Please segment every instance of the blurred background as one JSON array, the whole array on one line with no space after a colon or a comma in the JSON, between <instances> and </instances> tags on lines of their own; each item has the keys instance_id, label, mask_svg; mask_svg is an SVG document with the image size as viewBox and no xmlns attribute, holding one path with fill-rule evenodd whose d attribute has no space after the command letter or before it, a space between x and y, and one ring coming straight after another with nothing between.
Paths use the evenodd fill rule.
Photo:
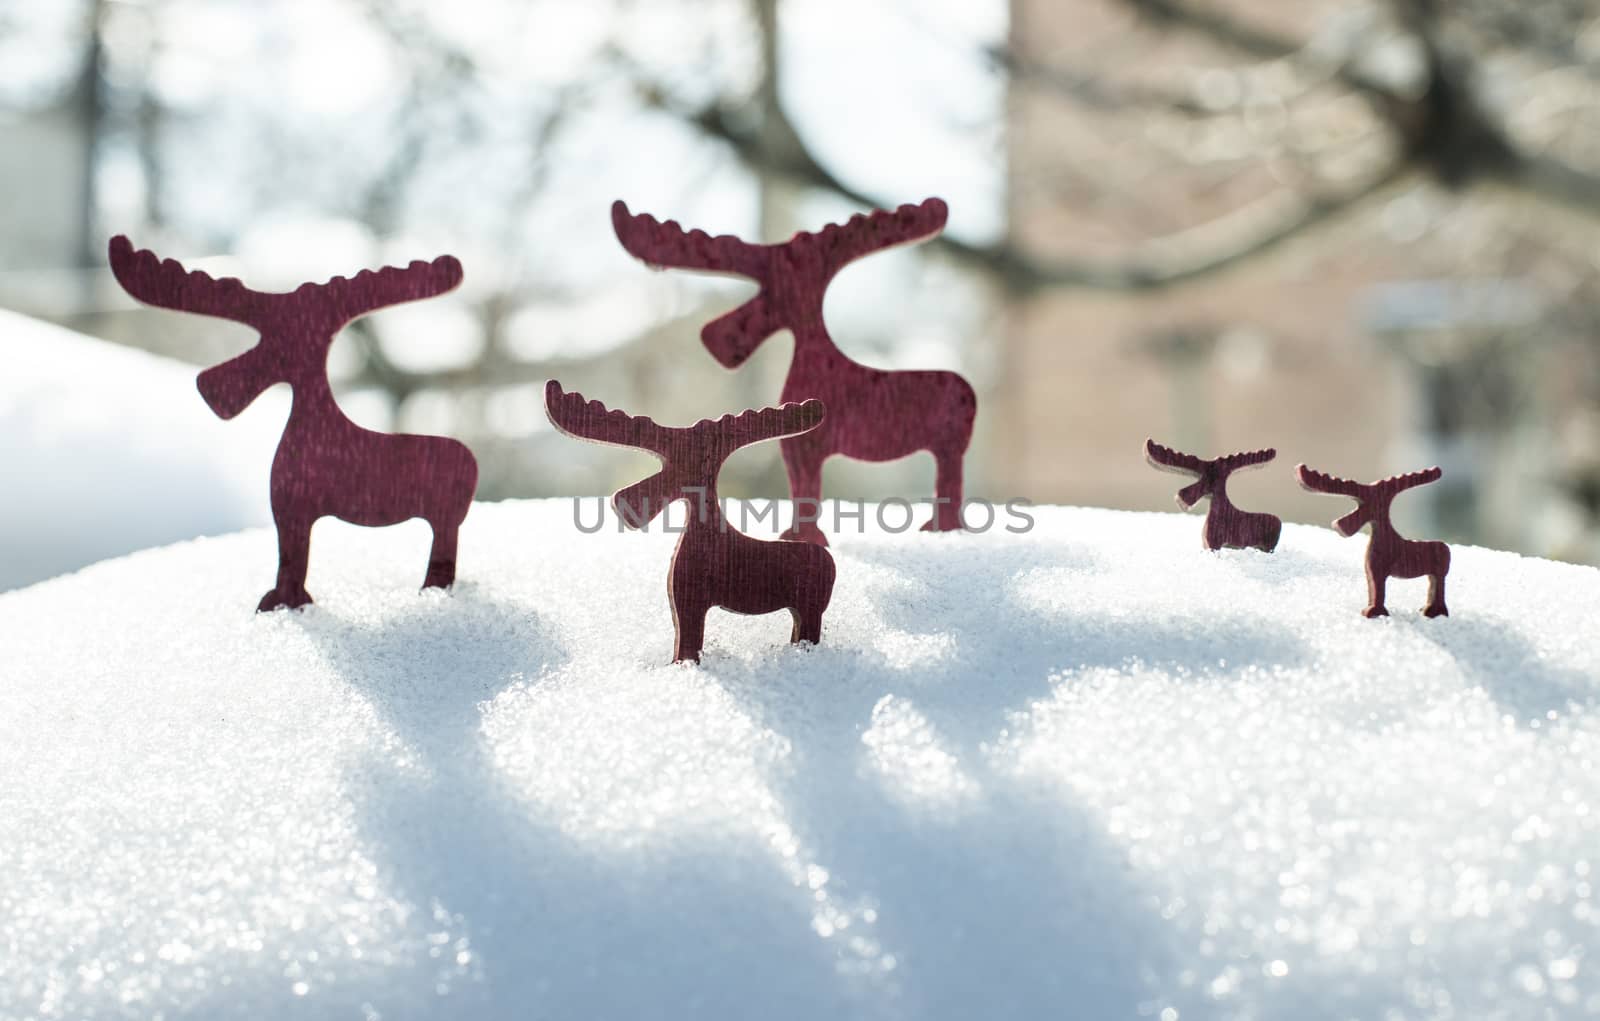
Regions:
<instances>
[{"instance_id":1,"label":"blurred background","mask_svg":"<svg viewBox=\"0 0 1600 1021\"><path fill-rule=\"evenodd\" d=\"M1324 524L1348 508L1293 485L1295 461L1365 480L1438 462L1446 479L1402 499L1396 514L1416 534L1597 563L1600 548L1600 0L488 0L0 0L0 309L0 342L13 352L0 376L0 558L18 559L52 525L61 543L104 530L141 500L159 525L174 498L215 511L182 519L187 534L265 521L269 449L287 405L270 399L230 424L212 419L193 390L192 370L245 350L252 334L234 324L135 307L104 265L110 234L266 290L450 252L467 267L460 292L360 321L336 342L329 365L345 411L369 428L453 434L480 457L482 499L610 491L652 463L642 455L573 444L545 424L539 386L552 376L612 405L678 423L777 400L792 343L777 335L739 372L724 371L699 345L698 327L753 293L751 284L642 267L616 245L607 213L613 199L693 227L775 241L873 207L944 196L953 214L940 241L872 256L841 274L826 305L831 331L844 351L868 365L959 369L979 388L979 428L967 461L969 496L1168 510L1181 483L1144 465L1145 436L1203 455L1275 445L1279 462L1232 483L1240 504ZM829 464L827 496L930 495L933 463L926 453L891 465ZM787 495L776 443L743 450L724 473L724 495ZM188 364L136 367L116 356L126 347ZM81 344L40 321L111 342Z\"/></svg>"}]
</instances>

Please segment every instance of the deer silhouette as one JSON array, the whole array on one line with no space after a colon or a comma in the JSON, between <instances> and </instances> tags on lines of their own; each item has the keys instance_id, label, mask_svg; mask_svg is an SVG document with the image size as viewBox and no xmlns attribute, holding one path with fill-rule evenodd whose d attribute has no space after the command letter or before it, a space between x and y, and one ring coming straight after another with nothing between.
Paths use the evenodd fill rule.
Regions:
<instances>
[{"instance_id":1,"label":"deer silhouette","mask_svg":"<svg viewBox=\"0 0 1600 1021\"><path fill-rule=\"evenodd\" d=\"M820 642L823 615L830 601L836 570L828 550L808 543L759 540L734 530L724 517L715 485L721 465L736 449L755 442L799 434L817 427L825 418L824 404L817 400L724 416L685 428L661 427L649 418L629 415L563 390L554 379L546 384L545 405L548 417L559 430L576 438L648 451L664 462L661 471L614 494L612 504L624 524L638 530L679 498L690 501L688 519L673 556L667 588L676 630L674 662L701 658L706 614L713 606L754 616L788 608L794 618L791 642Z\"/></svg>"},{"instance_id":2,"label":"deer silhouette","mask_svg":"<svg viewBox=\"0 0 1600 1021\"><path fill-rule=\"evenodd\" d=\"M1273 460L1277 454L1274 449L1236 453L1208 460L1180 452L1146 439L1145 450L1147 462L1159 470L1194 475L1198 480L1177 493L1178 505L1186 511L1201 500L1209 498L1210 502L1202 532L1202 546L1209 551L1227 548L1255 548L1272 553L1280 537L1283 522L1273 514L1242 511L1230 501L1226 491L1227 478L1235 471L1261 466Z\"/></svg>"},{"instance_id":3,"label":"deer silhouette","mask_svg":"<svg viewBox=\"0 0 1600 1021\"><path fill-rule=\"evenodd\" d=\"M1386 616L1385 591L1387 579L1392 577L1408 579L1426 576L1430 579L1428 601L1422 612L1429 617L1449 615L1445 600L1445 579L1451 561L1450 548L1444 542L1407 540L1396 531L1390 520L1390 506L1394 498L1403 491L1438 480L1443 475L1439 467L1392 477L1368 485L1318 472L1301 463L1295 470L1300 486L1310 491L1353 498L1357 504L1356 510L1334 521L1333 526L1340 535L1349 537L1370 523L1371 531L1365 563L1370 603L1363 613L1368 618Z\"/></svg>"},{"instance_id":4,"label":"deer silhouette","mask_svg":"<svg viewBox=\"0 0 1600 1021\"><path fill-rule=\"evenodd\" d=\"M943 230L949 210L943 201L933 197L920 204L853 217L846 225L831 225L816 233L798 233L785 244L750 244L732 236L712 237L699 230L687 232L673 220L662 223L648 215L633 215L620 200L611 209L615 233L626 251L655 268L671 267L737 275L755 281L761 289L755 297L704 327L701 341L725 368L739 368L770 335L787 328L794 336L793 356L781 397L785 403L820 398L829 410L821 427L783 440L780 446L797 512L795 524L784 536L827 545L813 513L820 504L823 462L835 454L872 462L891 461L925 449L933 454L937 467L935 513L923 530L960 530L964 455L970 441L977 406L974 390L960 375L945 371L886 371L868 368L843 355L830 336L823 320L825 290L837 273L852 261L883 249L928 239ZM809 522L801 509L813 509Z\"/></svg>"},{"instance_id":5,"label":"deer silhouette","mask_svg":"<svg viewBox=\"0 0 1600 1021\"><path fill-rule=\"evenodd\" d=\"M134 248L125 236L110 241L110 262L116 278L129 294L148 305L228 319L255 328L260 341L245 353L198 374L199 394L219 417L231 420L274 383L288 383L292 390L291 411L272 463L270 495L279 544L277 584L259 602L258 611L300 607L313 601L305 586L312 525L329 514L359 526L386 526L420 516L432 525L433 539L424 587L449 587L455 578L458 530L471 504L477 481L477 462L464 444L442 437L382 434L359 427L344 416L334 400L325 365L334 336L346 323L382 307L436 296L457 287L463 277L460 263L452 257L333 279L323 284L308 283L287 294L249 290L238 279L218 279Z\"/></svg>"}]
</instances>

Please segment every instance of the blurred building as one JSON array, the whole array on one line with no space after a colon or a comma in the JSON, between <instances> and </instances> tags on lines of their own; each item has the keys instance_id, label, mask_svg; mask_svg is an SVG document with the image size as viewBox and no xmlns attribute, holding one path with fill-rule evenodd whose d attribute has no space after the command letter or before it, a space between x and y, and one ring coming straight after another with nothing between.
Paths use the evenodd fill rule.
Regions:
<instances>
[{"instance_id":1,"label":"blurred building","mask_svg":"<svg viewBox=\"0 0 1600 1021\"><path fill-rule=\"evenodd\" d=\"M1241 503L1301 521L1326 522L1341 512L1337 502L1298 489L1291 472L1297 461L1363 480L1439 462L1447 478L1402 500L1396 511L1410 527L1446 537L1580 559L1600 555L1592 509L1570 479L1583 473L1557 439L1594 418L1587 338L1563 318L1532 266L1552 259L1500 254L1507 229L1480 192L1448 197L1415 180L1227 268L1169 287L1062 285L1023 295L1010 309L1010 340L990 416L989 470L995 488L1045 501L1170 510L1176 485L1144 464L1140 449L1146 435L1204 456L1272 446L1278 462L1232 483ZM1140 258L1186 258L1183 244L1224 252L1230 229L1248 244L1252 208L1269 208L1274 195L1316 194L1306 180L1357 179L1387 155L1362 143L1362 109L1298 80L1282 62L1245 60L1195 33L1166 32L1136 19L1132 4L1014 0L1011 43L1017 66L1047 68L1054 80L1015 83L1008 127L1011 229L1018 242L1040 262L1136 268ZM1228 3L1226 15L1317 45L1322 33L1341 32L1339 6L1318 2L1286 8L1263 0ZM1553 217L1529 231L1554 236L1563 226ZM1148 257L1149 237L1179 239Z\"/></svg>"},{"instance_id":2,"label":"blurred building","mask_svg":"<svg viewBox=\"0 0 1600 1021\"><path fill-rule=\"evenodd\" d=\"M1024 300L1014 309L1001 398L990 405L996 441L989 452L996 485L1044 501L1169 510L1177 485L1144 464L1141 447L1147 436L1203 456L1271 446L1280 453L1273 466L1235 477L1240 500L1297 520L1323 520L1335 514L1330 500L1298 490L1290 471L1299 460L1358 478L1383 474L1406 427L1404 383L1357 316L1365 292L1400 269L1362 243L1360 230L1337 231L1176 288L1119 293L1069 286ZM1219 175L1138 174L1138 165L1120 155L1147 126L1141 119L1086 118L1046 90L1017 90L1009 131L1012 229L1020 243L1041 260L1133 251L1150 223L1201 224L1218 220L1252 196L1283 187L1258 166ZM1050 63L1086 35L1119 27L1127 15L1111 5L1015 0L1012 44L1023 58ZM1138 58L1166 68L1203 65L1201 48L1170 41ZM1082 168L1077 176L1041 180L1041 169L1066 163ZM1125 215L1141 205L1149 217Z\"/></svg>"}]
</instances>

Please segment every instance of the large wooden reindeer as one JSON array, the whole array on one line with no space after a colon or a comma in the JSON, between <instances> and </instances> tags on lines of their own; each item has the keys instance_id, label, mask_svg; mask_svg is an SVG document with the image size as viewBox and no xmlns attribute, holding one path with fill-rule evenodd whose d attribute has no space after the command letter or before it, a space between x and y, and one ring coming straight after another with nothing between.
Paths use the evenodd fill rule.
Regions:
<instances>
[{"instance_id":1,"label":"large wooden reindeer","mask_svg":"<svg viewBox=\"0 0 1600 1021\"><path fill-rule=\"evenodd\" d=\"M961 528L963 459L973 428L977 400L973 389L959 374L943 371L884 371L866 367L845 356L830 337L823 320L824 294L833 277L850 262L883 249L928 239L943 230L949 210L943 201L932 197L921 204L852 218L846 225L831 225L816 233L799 233L783 244L752 244L731 236L710 237L702 231L685 232L677 223L634 214L620 200L613 205L613 226L625 250L655 268L673 267L736 275L756 281L761 291L743 305L708 324L702 331L703 344L726 368L739 368L770 335L788 328L795 338L792 360L781 397L786 403L820 398L829 410L821 427L783 440L781 449L796 509L796 524L784 536L827 544L815 521L821 497L823 463L834 454L871 462L891 461L925 449L933 454L937 467L935 513L923 530L953 530Z\"/></svg>"},{"instance_id":2,"label":"large wooden reindeer","mask_svg":"<svg viewBox=\"0 0 1600 1021\"><path fill-rule=\"evenodd\" d=\"M230 420L273 384L284 382L292 388L292 408L272 464L270 498L280 546L277 583L259 602L261 612L311 603L305 584L312 525L328 515L362 526L386 526L420 516L432 525L433 539L424 587L449 587L455 578L458 530L472 502L477 480L476 460L464 444L442 437L382 434L361 428L344 416L334 399L326 371L327 354L336 333L348 322L385 306L432 297L452 290L462 279L461 265L452 257L333 279L323 285L307 283L291 293L268 293L247 289L238 279L217 279L135 248L121 236L110 242L110 262L116 278L131 296L150 305L233 320L259 331L259 342L246 353L199 373L199 394L219 417Z\"/></svg>"},{"instance_id":3,"label":"large wooden reindeer","mask_svg":"<svg viewBox=\"0 0 1600 1021\"><path fill-rule=\"evenodd\" d=\"M1274 449L1236 453L1208 460L1180 452L1147 439L1145 449L1147 462L1157 469L1196 476L1197 481L1177 492L1177 502L1185 511L1206 498L1210 501L1202 532L1202 544L1207 551L1228 548L1255 548L1272 553L1280 537L1283 522L1275 515L1241 510L1231 502L1226 491L1227 478L1235 471L1261 466L1273 460L1277 454Z\"/></svg>"},{"instance_id":4,"label":"large wooden reindeer","mask_svg":"<svg viewBox=\"0 0 1600 1021\"><path fill-rule=\"evenodd\" d=\"M713 606L743 614L762 614L788 609L794 619L791 642L820 642L823 615L830 601L836 568L827 550L807 543L759 540L734 530L723 515L716 487L718 472L728 456L746 444L804 433L824 422L825 406L817 399L703 421L685 429L659 426L649 418L629 415L564 390L553 379L546 386L545 404L548 417L559 430L580 439L644 450L662 459L661 471L613 495L613 507L624 525L640 529L677 499L689 500L687 520L674 554L667 584L676 630L674 661L700 660L706 615Z\"/></svg>"},{"instance_id":5,"label":"large wooden reindeer","mask_svg":"<svg viewBox=\"0 0 1600 1021\"><path fill-rule=\"evenodd\" d=\"M1390 506L1395 496L1406 490L1438 480L1443 472L1437 467L1364 484L1318 472L1301 463L1296 469L1297 479L1303 488L1315 492L1349 497L1357 502L1356 510L1334 521L1333 526L1339 534L1349 537L1370 523L1371 531L1365 563L1370 603L1363 613L1369 618L1386 616L1385 591L1387 578L1408 579L1426 576L1430 579L1427 605L1422 612L1429 617L1449 615L1445 600L1445 581L1451 558L1449 547L1444 542L1407 540L1398 534L1390 520Z\"/></svg>"}]
</instances>

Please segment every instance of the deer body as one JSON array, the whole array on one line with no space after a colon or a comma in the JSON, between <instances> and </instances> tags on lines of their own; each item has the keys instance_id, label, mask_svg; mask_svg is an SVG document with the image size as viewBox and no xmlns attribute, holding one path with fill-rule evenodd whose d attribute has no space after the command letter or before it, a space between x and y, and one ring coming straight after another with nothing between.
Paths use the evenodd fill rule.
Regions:
<instances>
[{"instance_id":1,"label":"deer body","mask_svg":"<svg viewBox=\"0 0 1600 1021\"><path fill-rule=\"evenodd\" d=\"M686 232L674 222L660 223L648 215L633 216L620 201L613 206L613 225L624 248L648 264L729 273L756 280L763 288L755 298L704 327L703 344L726 368L739 368L771 334L787 328L794 336L794 351L781 398L788 403L819 398L830 410L820 428L782 440L781 448L792 496L798 506L816 507L821 497L823 463L834 454L871 462L891 461L927 449L937 465L935 513L924 530L959 530L963 487L963 460L975 424L976 394L963 377L948 371L885 371L864 366L847 357L833 341L822 318L826 288L838 271L854 259L889 247L930 238L941 230L949 211L941 200L931 199L918 206L853 218L848 224L800 234L780 245L755 245L727 236L712 238L700 231ZM815 523L801 519L784 535L826 545L826 538Z\"/></svg>"},{"instance_id":2,"label":"deer body","mask_svg":"<svg viewBox=\"0 0 1600 1021\"><path fill-rule=\"evenodd\" d=\"M200 373L196 383L203 399L224 420L236 416L269 387L280 382L291 386L291 411L272 463L270 499L279 542L279 567L275 587L260 600L259 611L301 606L313 601L305 588L312 525L327 515L361 526L385 526L416 518L428 520L434 535L424 587L449 587L454 581L459 528L470 507L477 481L477 462L464 444L442 437L384 434L362 428L347 418L336 404L326 372L326 354L335 334L349 321L381 306L441 293L460 283L460 265L446 256L432 264L414 263L406 270L388 269L278 294L251 291L235 280L217 280L134 250L124 237L111 243L111 263L120 283L136 298L158 306L236 319L259 330L260 342L244 354Z\"/></svg>"},{"instance_id":3,"label":"deer body","mask_svg":"<svg viewBox=\"0 0 1600 1021\"><path fill-rule=\"evenodd\" d=\"M688 519L675 550L667 584L676 632L674 661L699 660L703 646L705 618L713 606L752 616L788 609L793 619L791 642L820 642L823 615L830 601L837 569L826 549L809 543L760 540L734 530L723 515L716 487L718 470L729 455L743 445L813 429L825 418L823 405L816 400L703 421L689 428L661 427L651 420L611 410L576 393L566 394L555 380L546 385L546 412L555 427L576 438L646 450L663 460L663 470L613 495L613 505L624 524L639 529L679 498L689 501Z\"/></svg>"},{"instance_id":4,"label":"deer body","mask_svg":"<svg viewBox=\"0 0 1600 1021\"><path fill-rule=\"evenodd\" d=\"M1389 578L1409 579L1423 577L1430 578L1428 601L1422 612L1429 617L1448 615L1445 597L1445 581L1451 559L1449 547L1444 542L1409 540L1400 535L1390 521L1390 506L1394 497L1405 490L1436 481L1443 474L1437 467L1368 484L1362 484L1317 472L1302 464L1295 469L1301 486L1311 491L1346 496L1357 501L1358 509L1334 521L1333 526L1340 535L1348 537L1370 524L1371 528L1365 563L1369 599L1363 614L1370 618L1386 616L1386 583Z\"/></svg>"},{"instance_id":5,"label":"deer body","mask_svg":"<svg viewBox=\"0 0 1600 1021\"><path fill-rule=\"evenodd\" d=\"M1232 503L1226 492L1227 478L1235 471L1264 465L1276 457L1274 449L1232 455L1206 460L1168 448L1147 439L1145 448L1147 461L1156 469L1195 475L1198 481L1178 491L1177 502L1186 511L1202 500L1210 501L1202 533L1202 544L1207 551L1228 548L1256 548L1266 552L1274 551L1281 534L1282 520L1271 514L1244 511Z\"/></svg>"},{"instance_id":6,"label":"deer body","mask_svg":"<svg viewBox=\"0 0 1600 1021\"><path fill-rule=\"evenodd\" d=\"M858 414L841 424L826 423L816 431L779 442L792 496L799 506L817 507L821 498L823 463L835 455L871 462L891 461L925 450L933 454L936 466L934 515L922 530L955 530L961 528L960 511L963 499L963 458L971 438L977 401L972 387L958 374L942 371L883 371L860 365L840 354L833 370L825 375L791 372L780 398L787 404L814 397L830 408L854 409ZM826 545L827 540L815 521L800 520L784 536ZM801 337L796 334L796 362L800 362ZM906 408L919 412L908 416Z\"/></svg>"},{"instance_id":7,"label":"deer body","mask_svg":"<svg viewBox=\"0 0 1600 1021\"><path fill-rule=\"evenodd\" d=\"M702 516L691 501L688 523L675 549L668 587L676 631L674 661L698 661L703 647L705 618L713 606L744 615L761 615L788 609L793 619L791 642L820 643L823 615L830 601L837 568L825 549L808 543L760 540L736 531L724 520L714 488L707 489L707 513Z\"/></svg>"},{"instance_id":8,"label":"deer body","mask_svg":"<svg viewBox=\"0 0 1600 1021\"><path fill-rule=\"evenodd\" d=\"M324 381L319 387L295 387L289 419L272 461L270 500L279 539L279 572L274 588L260 601L259 610L301 606L312 601L304 586L309 564L309 540L313 523L328 515L358 526L383 527L422 517L429 522L434 538L422 587L450 587L454 582L459 529L471 505L478 475L475 459L465 444L444 437L377 433L352 423L335 405Z\"/></svg>"},{"instance_id":9,"label":"deer body","mask_svg":"<svg viewBox=\"0 0 1600 1021\"><path fill-rule=\"evenodd\" d=\"M1282 519L1267 513L1242 511L1229 502L1223 490L1212 495L1205 523L1203 541L1205 548L1211 550L1226 548L1257 548L1264 552L1273 552L1281 535Z\"/></svg>"}]
</instances>

